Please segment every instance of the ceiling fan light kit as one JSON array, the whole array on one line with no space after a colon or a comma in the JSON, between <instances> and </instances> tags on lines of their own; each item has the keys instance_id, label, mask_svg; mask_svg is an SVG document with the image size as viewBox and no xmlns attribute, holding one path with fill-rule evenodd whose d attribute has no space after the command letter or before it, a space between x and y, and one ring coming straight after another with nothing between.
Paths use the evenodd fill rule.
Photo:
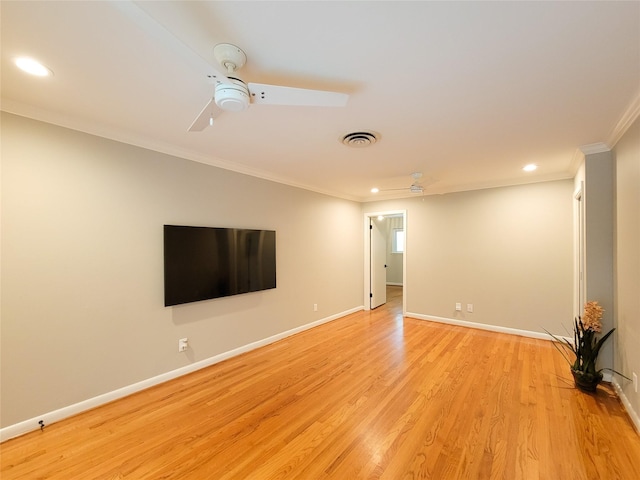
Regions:
<instances>
[{"instance_id":1,"label":"ceiling fan light kit","mask_svg":"<svg viewBox=\"0 0 640 480\"><path fill-rule=\"evenodd\" d=\"M238 112L246 109L249 105L250 99L247 87L241 80L231 77L228 79L233 83L218 83L215 88L215 102L218 107L225 111Z\"/></svg>"}]
</instances>

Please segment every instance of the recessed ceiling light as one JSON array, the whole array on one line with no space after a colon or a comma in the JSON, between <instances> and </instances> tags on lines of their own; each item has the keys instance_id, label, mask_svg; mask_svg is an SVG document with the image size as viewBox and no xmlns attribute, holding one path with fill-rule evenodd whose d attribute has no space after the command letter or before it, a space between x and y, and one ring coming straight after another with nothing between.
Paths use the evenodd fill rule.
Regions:
<instances>
[{"instance_id":1,"label":"recessed ceiling light","mask_svg":"<svg viewBox=\"0 0 640 480\"><path fill-rule=\"evenodd\" d=\"M20 57L15 60L16 65L23 71L32 75L44 77L47 76L52 76L53 72L48 68L39 62L31 58L25 57Z\"/></svg>"},{"instance_id":2,"label":"recessed ceiling light","mask_svg":"<svg viewBox=\"0 0 640 480\"><path fill-rule=\"evenodd\" d=\"M379 191L380 190L376 187L375 187L371 189L371 193L378 193Z\"/></svg>"},{"instance_id":3,"label":"recessed ceiling light","mask_svg":"<svg viewBox=\"0 0 640 480\"><path fill-rule=\"evenodd\" d=\"M378 221L382 221L384 220L384 216L380 215L377 217Z\"/></svg>"},{"instance_id":4,"label":"recessed ceiling light","mask_svg":"<svg viewBox=\"0 0 640 480\"><path fill-rule=\"evenodd\" d=\"M537 165L533 164L529 164L524 167L523 168L524 171L529 172L535 171L538 168Z\"/></svg>"}]
</instances>

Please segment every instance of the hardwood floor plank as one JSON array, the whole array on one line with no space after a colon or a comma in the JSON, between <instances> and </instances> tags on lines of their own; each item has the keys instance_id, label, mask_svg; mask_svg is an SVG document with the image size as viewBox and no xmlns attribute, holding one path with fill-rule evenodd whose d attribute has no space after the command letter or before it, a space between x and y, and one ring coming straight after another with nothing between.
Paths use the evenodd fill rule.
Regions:
<instances>
[{"instance_id":1,"label":"hardwood floor plank","mask_svg":"<svg viewBox=\"0 0 640 480\"><path fill-rule=\"evenodd\" d=\"M388 304L370 312L359 312L60 422L0 445L0 475L2 479L231 479L313 479L509 479L614 479L635 480L640 478L640 438L610 387L603 384L593 396L575 390L566 362L548 341L519 337L401 317L402 287L389 287Z\"/></svg>"}]
</instances>

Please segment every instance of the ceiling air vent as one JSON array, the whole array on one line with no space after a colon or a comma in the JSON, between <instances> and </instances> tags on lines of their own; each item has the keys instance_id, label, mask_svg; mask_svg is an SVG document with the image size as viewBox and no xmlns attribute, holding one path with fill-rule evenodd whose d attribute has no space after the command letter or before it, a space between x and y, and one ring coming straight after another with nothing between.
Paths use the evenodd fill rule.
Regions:
<instances>
[{"instance_id":1,"label":"ceiling air vent","mask_svg":"<svg viewBox=\"0 0 640 480\"><path fill-rule=\"evenodd\" d=\"M354 132L346 135L341 139L342 143L350 147L359 148L366 147L372 145L376 143L378 139L377 135L371 132Z\"/></svg>"}]
</instances>

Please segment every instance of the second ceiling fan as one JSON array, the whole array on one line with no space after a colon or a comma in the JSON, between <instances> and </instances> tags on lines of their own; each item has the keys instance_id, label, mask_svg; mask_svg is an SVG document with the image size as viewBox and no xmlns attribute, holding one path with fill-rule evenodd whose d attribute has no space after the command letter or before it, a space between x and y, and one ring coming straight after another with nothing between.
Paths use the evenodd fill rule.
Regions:
<instances>
[{"instance_id":1,"label":"second ceiling fan","mask_svg":"<svg viewBox=\"0 0 640 480\"><path fill-rule=\"evenodd\" d=\"M410 175L413 181L408 187L397 188L383 189L375 189L371 191L375 193L379 192L408 191L414 194L423 194L426 187L431 185L437 181L433 178L429 178L425 180L421 180L424 175L420 172L415 172Z\"/></svg>"}]
</instances>

